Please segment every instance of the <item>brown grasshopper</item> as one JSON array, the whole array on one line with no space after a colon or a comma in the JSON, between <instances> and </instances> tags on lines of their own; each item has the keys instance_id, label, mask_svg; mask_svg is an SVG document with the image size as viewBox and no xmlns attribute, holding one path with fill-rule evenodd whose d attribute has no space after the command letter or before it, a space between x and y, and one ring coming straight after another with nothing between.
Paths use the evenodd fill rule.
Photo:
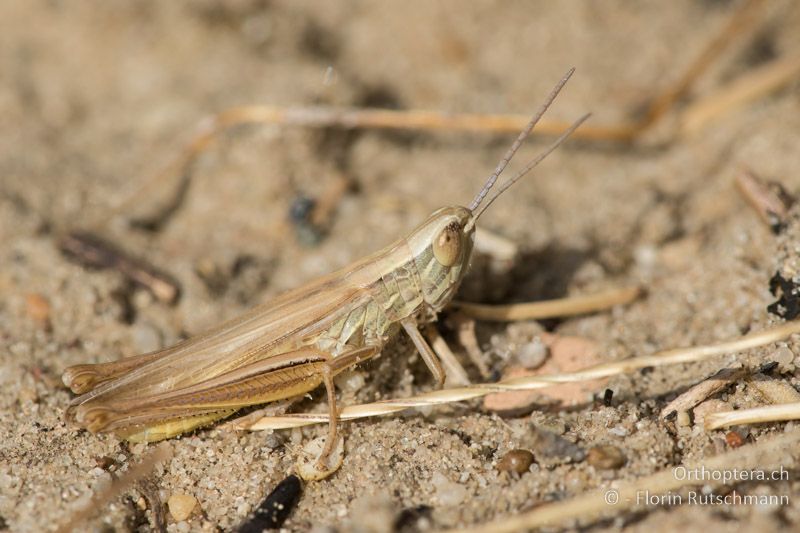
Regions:
<instances>
[{"instance_id":1,"label":"brown grasshopper","mask_svg":"<svg viewBox=\"0 0 800 533\"><path fill-rule=\"evenodd\" d=\"M518 173L489 196L489 192L508 163L575 70L571 69L559 82L507 152L469 207L454 206L439 209L408 235L367 258L286 293L240 317L169 348L113 362L70 366L63 374L63 382L78 395L68 406L66 417L93 432L111 432L130 441L151 442L169 438L222 419L247 406L262 404L301 395L323 384L326 388L330 418L328 436L316 466L323 470L336 441L337 413L333 376L379 354L390 338L404 328L441 388L446 375L436 354L419 331L418 324L434 321L438 313L450 302L469 266L476 222L489 205L561 144L589 115L582 117Z\"/></svg>"}]
</instances>

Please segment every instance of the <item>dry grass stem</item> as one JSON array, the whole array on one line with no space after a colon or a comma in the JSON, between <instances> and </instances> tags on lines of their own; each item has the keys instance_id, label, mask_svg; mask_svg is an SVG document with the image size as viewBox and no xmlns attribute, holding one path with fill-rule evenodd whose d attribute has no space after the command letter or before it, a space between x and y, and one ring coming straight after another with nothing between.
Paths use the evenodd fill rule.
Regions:
<instances>
[{"instance_id":1,"label":"dry grass stem","mask_svg":"<svg viewBox=\"0 0 800 533\"><path fill-rule=\"evenodd\" d=\"M795 420L800 419L800 402L745 409L713 413L706 415L704 426L707 431L738 425L785 421Z\"/></svg>"},{"instance_id":2,"label":"dry grass stem","mask_svg":"<svg viewBox=\"0 0 800 533\"><path fill-rule=\"evenodd\" d=\"M681 133L685 135L693 135L703 130L709 123L742 107L747 104L782 88L800 75L800 57L795 56L776 59L762 66L749 70L738 78L689 106L681 115Z\"/></svg>"},{"instance_id":3,"label":"dry grass stem","mask_svg":"<svg viewBox=\"0 0 800 533\"><path fill-rule=\"evenodd\" d=\"M488 305L454 301L453 305L466 315L478 319L488 321L505 321L532 320L556 317L568 317L607 309L617 305L622 305L632 302L643 293L640 287L626 287L618 289L612 289L591 295L570 297L539 302L511 304L505 305Z\"/></svg>"},{"instance_id":4,"label":"dry grass stem","mask_svg":"<svg viewBox=\"0 0 800 533\"><path fill-rule=\"evenodd\" d=\"M482 377L486 379L492 374L484 359L484 354L480 348L475 328L475 320L460 313L455 313L448 317L456 331L458 340L465 350L472 363L477 367Z\"/></svg>"},{"instance_id":5,"label":"dry grass stem","mask_svg":"<svg viewBox=\"0 0 800 533\"><path fill-rule=\"evenodd\" d=\"M425 335L428 339L434 351L440 359L446 371L447 382L458 386L469 385L471 383L465 370L451 350L447 343L435 327L429 326L425 328Z\"/></svg>"},{"instance_id":6,"label":"dry grass stem","mask_svg":"<svg viewBox=\"0 0 800 533\"><path fill-rule=\"evenodd\" d=\"M674 412L686 411L696 406L712 395L749 373L748 369L740 367L741 368L724 368L708 378L691 387L673 400L666 406L662 410L660 416L663 418Z\"/></svg>"},{"instance_id":7,"label":"dry grass stem","mask_svg":"<svg viewBox=\"0 0 800 533\"><path fill-rule=\"evenodd\" d=\"M793 200L778 183L767 183L748 168L743 168L737 177L735 182L738 190L751 207L755 210L764 223L774 229L786 223L788 216L788 212Z\"/></svg>"},{"instance_id":8,"label":"dry grass stem","mask_svg":"<svg viewBox=\"0 0 800 533\"><path fill-rule=\"evenodd\" d=\"M709 345L670 350L651 355L638 357L597 365L575 372L515 378L492 384L484 384L434 391L403 399L392 399L346 407L340 411L339 419L350 420L373 416L382 416L410 408L436 405L462 401L482 397L488 394L507 391L539 389L561 383L571 383L616 375L646 367L695 362L719 355L750 349L784 339L794 333L800 333L800 320L776 326L757 333L752 333L735 340ZM274 417L264 417L248 429L254 430L279 429L299 427L328 421L328 414L301 413Z\"/></svg>"}]
</instances>

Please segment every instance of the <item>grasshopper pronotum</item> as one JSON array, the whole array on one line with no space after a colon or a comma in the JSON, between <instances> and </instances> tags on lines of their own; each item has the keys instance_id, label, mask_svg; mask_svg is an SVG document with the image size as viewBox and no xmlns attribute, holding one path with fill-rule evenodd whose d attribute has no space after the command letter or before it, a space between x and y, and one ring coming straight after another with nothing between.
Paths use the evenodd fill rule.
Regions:
<instances>
[{"instance_id":1,"label":"grasshopper pronotum","mask_svg":"<svg viewBox=\"0 0 800 533\"><path fill-rule=\"evenodd\" d=\"M380 353L387 340L404 328L440 387L446 375L435 353L418 329L418 324L434 321L438 312L451 301L470 262L476 221L491 203L538 164L589 117L585 114L524 168L488 195L500 174L573 73L573 68L560 81L515 141L469 206L442 207L405 237L378 252L343 269L287 293L215 329L165 349L113 362L71 366L63 373L63 382L79 395L68 406L67 417L93 432L112 432L128 440L149 442L169 438L229 416L243 407L294 397L325 384L330 415L329 432L316 468L323 470L336 441L337 413L333 376Z\"/></svg>"}]
</instances>

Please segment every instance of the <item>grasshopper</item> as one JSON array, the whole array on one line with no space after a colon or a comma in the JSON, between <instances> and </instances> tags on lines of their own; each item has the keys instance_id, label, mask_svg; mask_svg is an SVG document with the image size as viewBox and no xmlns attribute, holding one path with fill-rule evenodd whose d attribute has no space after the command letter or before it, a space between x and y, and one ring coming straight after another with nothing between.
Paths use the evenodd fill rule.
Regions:
<instances>
[{"instance_id":1,"label":"grasshopper","mask_svg":"<svg viewBox=\"0 0 800 533\"><path fill-rule=\"evenodd\" d=\"M469 207L453 206L439 209L408 235L368 257L286 293L221 326L165 349L108 363L74 365L65 370L62 380L77 395L68 406L66 418L93 432L110 432L134 442L151 442L169 438L225 418L244 407L286 399L306 393L324 384L330 416L328 435L315 467L323 470L337 439L337 409L333 377L339 373L379 354L390 338L404 329L441 388L446 376L439 359L419 330L419 324L431 322L452 299L470 263L476 221L492 202L560 145L590 116L585 114L533 160L489 196L489 192L508 163L575 70L571 69L560 81L506 153Z\"/></svg>"}]
</instances>

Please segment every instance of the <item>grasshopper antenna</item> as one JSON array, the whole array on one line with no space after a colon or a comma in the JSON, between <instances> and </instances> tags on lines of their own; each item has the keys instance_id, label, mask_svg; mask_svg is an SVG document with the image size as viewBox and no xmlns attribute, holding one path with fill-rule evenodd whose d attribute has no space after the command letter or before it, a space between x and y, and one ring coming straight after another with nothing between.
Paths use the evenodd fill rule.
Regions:
<instances>
[{"instance_id":1,"label":"grasshopper antenna","mask_svg":"<svg viewBox=\"0 0 800 533\"><path fill-rule=\"evenodd\" d=\"M470 204L469 209L474 212L482 203L486 196L519 148L548 109L572 75L575 70L574 66L566 73L553 89L537 112L522 131L508 150L482 188ZM497 196L534 167L552 151L588 117L588 115L582 118L553 143L550 148L526 166L525 170L507 182L478 212L473 219L477 218Z\"/></svg>"},{"instance_id":2,"label":"grasshopper antenna","mask_svg":"<svg viewBox=\"0 0 800 533\"><path fill-rule=\"evenodd\" d=\"M575 71L573 66L562 78L553 89L541 107L528 123L508 150L497 166L494 172L487 180L485 184L473 200L469 207L470 211L474 211L480 204L515 154L518 149L547 110Z\"/></svg>"},{"instance_id":3,"label":"grasshopper antenna","mask_svg":"<svg viewBox=\"0 0 800 533\"><path fill-rule=\"evenodd\" d=\"M532 160L522 169L515 175L500 186L491 197L486 200L477 212L473 211L472 224L500 195L534 168L552 152L557 148L582 124L591 116L591 113L587 113L577 120L566 130L549 146Z\"/></svg>"}]
</instances>

